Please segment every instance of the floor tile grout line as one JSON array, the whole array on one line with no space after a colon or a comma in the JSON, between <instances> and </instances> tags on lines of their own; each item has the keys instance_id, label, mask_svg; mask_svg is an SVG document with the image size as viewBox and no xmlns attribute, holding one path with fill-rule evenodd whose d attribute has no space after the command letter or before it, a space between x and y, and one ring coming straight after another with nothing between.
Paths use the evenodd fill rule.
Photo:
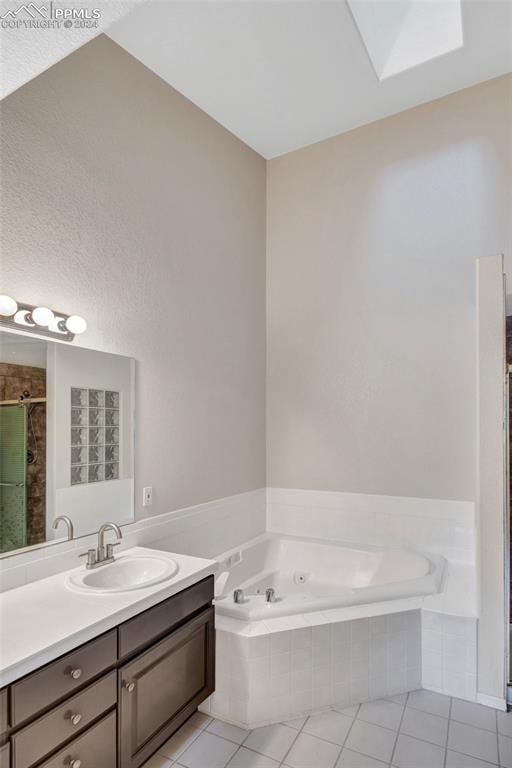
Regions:
<instances>
[{"instance_id":1,"label":"floor tile grout line","mask_svg":"<svg viewBox=\"0 0 512 768\"><path fill-rule=\"evenodd\" d=\"M334 768L338 765L341 756L345 747L351 731L361 709L361 704L358 704L350 726L348 730L342 746L334 764Z\"/></svg>"},{"instance_id":2,"label":"floor tile grout line","mask_svg":"<svg viewBox=\"0 0 512 768\"><path fill-rule=\"evenodd\" d=\"M456 718L450 718L450 722L458 723L459 724L468 726L475 729L484 731L488 733L496 733L498 729L494 729L486 728L465 721L459 720Z\"/></svg>"},{"instance_id":3,"label":"floor tile grout line","mask_svg":"<svg viewBox=\"0 0 512 768\"><path fill-rule=\"evenodd\" d=\"M197 739L204 731L206 726L199 729L195 736L179 754L174 758L169 756L162 752L160 747L155 753L167 758L168 760L172 760L178 762L179 759ZM182 727L185 726L188 721L188 719L169 739L170 741L175 735L179 733ZM164 742L164 746L168 742Z\"/></svg>"},{"instance_id":4,"label":"floor tile grout line","mask_svg":"<svg viewBox=\"0 0 512 768\"><path fill-rule=\"evenodd\" d=\"M357 704L356 712L352 718L352 721L342 745L336 742L331 741L310 733L303 730L311 716L307 716L297 736L302 732L321 741L340 748L339 754L337 756L335 766L339 759L353 725L356 719L361 705ZM280 765L286 767L285 761L297 739L296 738L285 755ZM333 707L317 714L324 714L322 713L333 711L343 715L343 713L333 708Z\"/></svg>"},{"instance_id":5,"label":"floor tile grout line","mask_svg":"<svg viewBox=\"0 0 512 768\"><path fill-rule=\"evenodd\" d=\"M408 692L403 708L402 714L399 722L393 747L389 763L389 766L392 766L393 761L395 754L396 748L398 741L403 720L406 711L410 693Z\"/></svg>"},{"instance_id":6,"label":"floor tile grout line","mask_svg":"<svg viewBox=\"0 0 512 768\"><path fill-rule=\"evenodd\" d=\"M289 754L292 748L296 742L300 734L302 733L305 726L309 719L310 719L311 715L307 715L300 729L297 731L296 736L290 745L289 749L287 751L283 757L281 762L280 764L281 766L285 765L285 761Z\"/></svg>"},{"instance_id":7,"label":"floor tile grout line","mask_svg":"<svg viewBox=\"0 0 512 768\"><path fill-rule=\"evenodd\" d=\"M210 717L209 722L200 728L198 733L196 737L187 745L183 751L181 751L176 759L176 762L171 764L171 768L176 764L181 767L181 765L178 761L185 753L189 748L199 737L203 733L207 733L211 736L221 739L229 743L237 746L238 748L229 759L224 768L228 768L230 762L240 749L243 744L248 737L252 731L248 731L245 737L243 742L239 744L225 737L208 730L208 726L213 722L219 719ZM163 752L158 752L155 754L160 754L170 760L175 760L167 756ZM185 724L190 721L187 721L183 724ZM175 733L179 733L179 729L178 731ZM260 752L255 754L261 754Z\"/></svg>"},{"instance_id":8,"label":"floor tile grout line","mask_svg":"<svg viewBox=\"0 0 512 768\"><path fill-rule=\"evenodd\" d=\"M450 697L448 712L448 719L446 735L445 748L444 759L443 764L443 768L446 768L448 744L449 740L451 717L453 705L453 699L454 698Z\"/></svg>"},{"instance_id":9,"label":"floor tile grout line","mask_svg":"<svg viewBox=\"0 0 512 768\"><path fill-rule=\"evenodd\" d=\"M253 731L258 730L258 728L247 731L247 734L241 743L234 742L224 737L217 734L212 734L229 742L238 746L238 748L229 759L228 763L226 764L225 768L229 768L229 765L236 755L243 748L253 753L270 759L277 763L279 762L273 758L246 745L247 740ZM298 730L286 725L286 723L281 722L279 723L271 724L268 726L260 726L263 727L270 727L273 725L280 725L287 728L292 731ZM296 736L292 744L293 744L297 738ZM298 732L302 730L304 724Z\"/></svg>"}]
</instances>

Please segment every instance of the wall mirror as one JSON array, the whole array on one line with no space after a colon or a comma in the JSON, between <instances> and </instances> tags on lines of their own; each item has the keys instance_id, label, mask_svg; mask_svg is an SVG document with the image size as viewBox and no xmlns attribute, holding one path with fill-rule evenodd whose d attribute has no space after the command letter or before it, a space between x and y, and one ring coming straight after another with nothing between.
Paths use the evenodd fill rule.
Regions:
<instances>
[{"instance_id":1,"label":"wall mirror","mask_svg":"<svg viewBox=\"0 0 512 768\"><path fill-rule=\"evenodd\" d=\"M93 533L107 520L123 525L134 520L134 407L135 361L131 358L0 331L0 557L12 554L26 547L41 546L68 535L64 525L52 528L56 517L66 515L73 521L74 538Z\"/></svg>"}]
</instances>

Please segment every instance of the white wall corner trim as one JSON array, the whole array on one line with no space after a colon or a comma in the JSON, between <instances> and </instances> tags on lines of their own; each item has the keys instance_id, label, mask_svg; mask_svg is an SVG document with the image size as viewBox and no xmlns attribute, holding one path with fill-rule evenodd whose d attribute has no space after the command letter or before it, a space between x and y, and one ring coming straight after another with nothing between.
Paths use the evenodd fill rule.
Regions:
<instances>
[{"instance_id":1,"label":"white wall corner trim","mask_svg":"<svg viewBox=\"0 0 512 768\"><path fill-rule=\"evenodd\" d=\"M507 711L507 704L506 699L503 699L485 695L486 694L478 694L476 699L477 703L502 711Z\"/></svg>"},{"instance_id":2,"label":"white wall corner trim","mask_svg":"<svg viewBox=\"0 0 512 768\"><path fill-rule=\"evenodd\" d=\"M479 600L478 651L478 691L480 696L486 696L500 701L505 698L506 673L505 668L506 641L505 574L505 547L504 534L506 490L505 485L504 396L505 374L505 309L503 256L477 259L477 492Z\"/></svg>"}]
</instances>

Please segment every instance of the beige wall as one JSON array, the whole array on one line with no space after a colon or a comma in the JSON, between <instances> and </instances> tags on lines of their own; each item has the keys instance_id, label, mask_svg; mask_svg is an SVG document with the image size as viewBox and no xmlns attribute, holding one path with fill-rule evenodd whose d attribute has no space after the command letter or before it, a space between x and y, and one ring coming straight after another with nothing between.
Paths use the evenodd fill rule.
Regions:
<instances>
[{"instance_id":1,"label":"beige wall","mask_svg":"<svg viewBox=\"0 0 512 768\"><path fill-rule=\"evenodd\" d=\"M136 512L142 517L142 486L154 486L154 506L143 511L155 514L265 485L265 161L106 37L98 37L5 99L1 104L2 154L1 158L3 222L1 236L1 289L22 301L45 304L87 317L89 328L78 344L135 357L137 362Z\"/></svg>"},{"instance_id":2,"label":"beige wall","mask_svg":"<svg viewBox=\"0 0 512 768\"><path fill-rule=\"evenodd\" d=\"M138 360L137 513L142 516L141 487L154 485L153 514L265 485L265 161L107 38L99 37L2 101L2 289L24 300L86 315L90 328L78 344L133 356ZM486 83L271 161L267 165L268 339L267 484L277 486L473 500L475 495L475 258L503 251L511 262L510 184L511 76Z\"/></svg>"},{"instance_id":3,"label":"beige wall","mask_svg":"<svg viewBox=\"0 0 512 768\"><path fill-rule=\"evenodd\" d=\"M476 396L475 391L475 264L477 257L504 252L512 266L511 225L511 75L475 87L268 162L267 176L268 342L267 437L268 484L274 486L467 500L475 499Z\"/></svg>"}]
</instances>

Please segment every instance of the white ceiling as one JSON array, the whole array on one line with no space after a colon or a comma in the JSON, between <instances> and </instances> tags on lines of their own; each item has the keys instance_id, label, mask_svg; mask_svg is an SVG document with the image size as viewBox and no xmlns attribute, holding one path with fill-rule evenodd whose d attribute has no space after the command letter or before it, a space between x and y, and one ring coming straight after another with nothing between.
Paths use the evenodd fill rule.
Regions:
<instances>
[{"instance_id":1,"label":"white ceiling","mask_svg":"<svg viewBox=\"0 0 512 768\"><path fill-rule=\"evenodd\" d=\"M154 2L140 6L115 24L109 33L113 39L254 149L267 158L304 146L512 70L512 3L507 0L462 0L464 47L384 80L379 81L345 0L309 1L268 0L211 2ZM360 0L358 2L394 5L405 0Z\"/></svg>"},{"instance_id":2,"label":"white ceiling","mask_svg":"<svg viewBox=\"0 0 512 768\"><path fill-rule=\"evenodd\" d=\"M157 2L96 2L102 9L102 31L267 159L486 80L512 70L512 2L508 0L462 0L464 47L379 81L346 0L161 0ZM1 41L3 95L7 94L84 43L96 32L34 30L24 33L2 30ZM351 0L351 4L374 5L380 19L385 5L395 15L398 6L439 2L448 3L454 0ZM0 0L0 8L14 8L18 0ZM68 0L67 5L92 5L76 0Z\"/></svg>"}]
</instances>

